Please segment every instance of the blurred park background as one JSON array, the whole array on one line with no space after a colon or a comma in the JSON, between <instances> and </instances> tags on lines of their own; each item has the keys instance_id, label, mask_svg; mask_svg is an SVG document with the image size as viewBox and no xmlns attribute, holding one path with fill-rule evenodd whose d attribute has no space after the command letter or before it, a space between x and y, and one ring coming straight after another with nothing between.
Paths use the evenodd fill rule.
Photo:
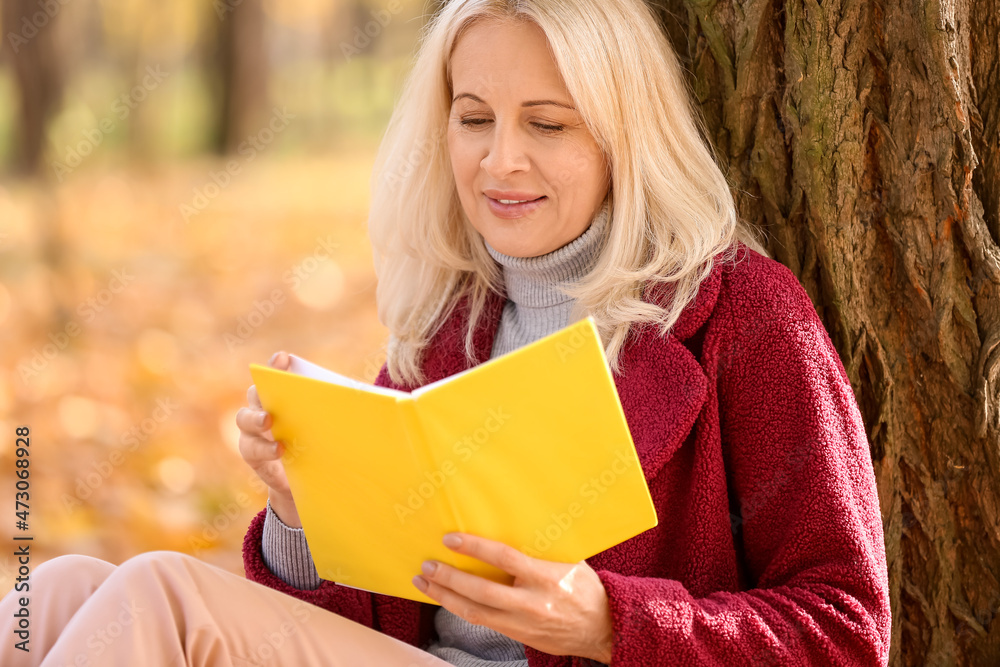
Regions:
<instances>
[{"instance_id":1,"label":"blurred park background","mask_svg":"<svg viewBox=\"0 0 1000 667\"><path fill-rule=\"evenodd\" d=\"M55 555L80 552L116 563L154 548L185 551L242 575L240 547L247 524L266 501L266 491L239 456L234 415L246 402L250 362L264 363L281 348L361 380L373 381L384 359L385 331L376 318L372 259L365 228L373 156L432 4L418 0L0 0L0 342L0 540L0 588L8 591L16 574L12 535L32 535L32 568ZM31 427L29 528L16 530L14 439L18 426Z\"/></svg>"}]
</instances>

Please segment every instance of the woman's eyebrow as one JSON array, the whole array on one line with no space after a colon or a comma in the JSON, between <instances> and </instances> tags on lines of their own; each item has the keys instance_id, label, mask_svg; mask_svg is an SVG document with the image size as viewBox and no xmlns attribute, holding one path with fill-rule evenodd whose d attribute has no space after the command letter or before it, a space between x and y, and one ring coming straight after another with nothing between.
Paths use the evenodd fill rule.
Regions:
<instances>
[{"instance_id":1,"label":"woman's eyebrow","mask_svg":"<svg viewBox=\"0 0 1000 667\"><path fill-rule=\"evenodd\" d=\"M548 105L556 106L572 110L577 110L572 105L562 102L554 100L530 100L522 103L521 106L526 107ZM453 98L453 103L462 98L468 98L479 103L486 104L482 99L475 95L470 93L460 93Z\"/></svg>"}]
</instances>

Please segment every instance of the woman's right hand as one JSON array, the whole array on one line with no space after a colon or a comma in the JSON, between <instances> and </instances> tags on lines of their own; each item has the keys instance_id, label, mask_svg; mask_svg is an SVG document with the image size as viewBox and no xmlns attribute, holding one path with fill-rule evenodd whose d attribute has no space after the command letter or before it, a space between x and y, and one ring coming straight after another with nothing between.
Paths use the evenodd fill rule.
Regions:
<instances>
[{"instance_id":1,"label":"woman's right hand","mask_svg":"<svg viewBox=\"0 0 1000 667\"><path fill-rule=\"evenodd\" d=\"M285 443L275 441L270 431L272 420L270 414L263 410L254 384L247 391L248 407L243 407L236 413L236 422L240 431L239 450L242 457L269 489L269 498L272 509L281 521L290 527L299 528L301 524L289 486L281 458ZM285 351L279 351L273 355L268 363L271 367L281 370L287 370L290 366L291 358Z\"/></svg>"}]
</instances>

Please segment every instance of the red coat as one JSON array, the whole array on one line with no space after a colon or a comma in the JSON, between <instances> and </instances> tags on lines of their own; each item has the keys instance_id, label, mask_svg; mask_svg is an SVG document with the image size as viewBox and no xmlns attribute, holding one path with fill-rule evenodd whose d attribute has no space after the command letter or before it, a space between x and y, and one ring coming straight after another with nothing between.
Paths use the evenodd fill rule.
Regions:
<instances>
[{"instance_id":1,"label":"red coat","mask_svg":"<svg viewBox=\"0 0 1000 667\"><path fill-rule=\"evenodd\" d=\"M737 263L718 262L666 339L647 326L622 352L622 372L613 376L659 519L659 526L586 560L602 580L609 598L614 632L612 667L663 665L887 665L891 627L888 579L878 495L865 428L843 366L807 294L788 268L741 245ZM252 521L243 546L246 577L320 606L416 646L427 646L433 635L434 605L342 587L325 580L316 591L297 591L276 578L263 563L260 551L264 510ZM462 350L463 308L458 308L431 343L424 367L430 382L468 368ZM505 298L493 295L474 337L479 363L488 359ZM530 667L581 667L583 660L525 649ZM643 298L663 303L664 291L647 289ZM375 384L404 389L389 382L383 366Z\"/></svg>"}]
</instances>

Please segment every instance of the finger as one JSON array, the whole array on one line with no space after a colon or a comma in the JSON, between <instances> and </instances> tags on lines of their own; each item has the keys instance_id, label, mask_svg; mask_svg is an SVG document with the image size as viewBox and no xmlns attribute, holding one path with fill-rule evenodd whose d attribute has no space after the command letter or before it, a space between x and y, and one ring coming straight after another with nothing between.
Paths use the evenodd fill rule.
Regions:
<instances>
[{"instance_id":1,"label":"finger","mask_svg":"<svg viewBox=\"0 0 1000 667\"><path fill-rule=\"evenodd\" d=\"M270 414L261 410L257 410L246 407L241 407L236 414L236 423L241 432L251 435L263 437L274 440L270 436L270 431L271 421Z\"/></svg>"},{"instance_id":2,"label":"finger","mask_svg":"<svg viewBox=\"0 0 1000 667\"><path fill-rule=\"evenodd\" d=\"M509 635L504 625L505 611L482 604L432 580L431 581L424 574L421 578L426 582L423 592L453 613L474 624L486 626ZM414 577L414 583L419 578Z\"/></svg>"},{"instance_id":3,"label":"finger","mask_svg":"<svg viewBox=\"0 0 1000 667\"><path fill-rule=\"evenodd\" d=\"M250 407L257 410L263 410L263 407L260 401L255 385L251 385L247 391L247 400Z\"/></svg>"},{"instance_id":4,"label":"finger","mask_svg":"<svg viewBox=\"0 0 1000 667\"><path fill-rule=\"evenodd\" d=\"M432 574L426 569L426 565L422 566L422 577L427 580L452 591L467 599L488 607L499 610L512 611L523 607L524 597L524 591L464 571L439 561L430 561L437 565Z\"/></svg>"},{"instance_id":5,"label":"finger","mask_svg":"<svg viewBox=\"0 0 1000 667\"><path fill-rule=\"evenodd\" d=\"M274 353L269 361L269 365L280 370L286 370L290 367L291 361L290 355L286 352L282 350Z\"/></svg>"},{"instance_id":6,"label":"finger","mask_svg":"<svg viewBox=\"0 0 1000 667\"><path fill-rule=\"evenodd\" d=\"M280 460L283 449L282 443L267 440L258 436L241 435L238 443L238 447L241 455L247 463L254 467L276 460Z\"/></svg>"},{"instance_id":7,"label":"finger","mask_svg":"<svg viewBox=\"0 0 1000 667\"><path fill-rule=\"evenodd\" d=\"M494 566L518 578L530 579L534 572L532 559L516 549L506 544L486 538L465 533L450 533L446 536L457 536L461 538L461 544L457 547L452 547L446 543L453 551L470 556Z\"/></svg>"}]
</instances>

